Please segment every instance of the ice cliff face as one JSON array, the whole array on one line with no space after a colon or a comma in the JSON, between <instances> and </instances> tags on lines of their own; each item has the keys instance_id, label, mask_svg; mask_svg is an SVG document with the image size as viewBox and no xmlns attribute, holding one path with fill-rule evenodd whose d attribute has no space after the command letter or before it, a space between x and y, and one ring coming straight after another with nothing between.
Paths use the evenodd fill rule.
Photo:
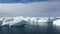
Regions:
<instances>
[{"instance_id":1,"label":"ice cliff face","mask_svg":"<svg viewBox=\"0 0 60 34\"><path fill-rule=\"evenodd\" d=\"M60 17L26 17L20 16L18 17L8 17L0 18L0 25L2 26L6 25L11 26L17 26L26 25L24 24L29 25L47 25L49 22L53 24L58 25L56 24L60 25Z\"/></svg>"}]
</instances>

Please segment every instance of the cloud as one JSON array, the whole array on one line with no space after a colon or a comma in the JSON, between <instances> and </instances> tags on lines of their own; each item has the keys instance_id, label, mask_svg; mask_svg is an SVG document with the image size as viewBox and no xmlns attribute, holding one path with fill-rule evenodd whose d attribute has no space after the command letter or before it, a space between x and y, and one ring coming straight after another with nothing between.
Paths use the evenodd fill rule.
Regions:
<instances>
[{"instance_id":1,"label":"cloud","mask_svg":"<svg viewBox=\"0 0 60 34\"><path fill-rule=\"evenodd\" d=\"M60 2L54 2L56 1L52 2L37 2L25 4L20 3L14 4L5 4L1 3L0 6L0 16L59 16L60 14Z\"/></svg>"}]
</instances>

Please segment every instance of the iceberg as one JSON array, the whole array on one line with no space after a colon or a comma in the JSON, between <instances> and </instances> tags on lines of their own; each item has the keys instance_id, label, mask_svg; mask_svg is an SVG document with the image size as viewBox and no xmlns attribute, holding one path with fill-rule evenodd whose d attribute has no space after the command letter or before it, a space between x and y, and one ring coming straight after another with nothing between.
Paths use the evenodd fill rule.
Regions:
<instances>
[{"instance_id":1,"label":"iceberg","mask_svg":"<svg viewBox=\"0 0 60 34\"><path fill-rule=\"evenodd\" d=\"M13 24L13 26L17 26L20 25L18 26L25 25L26 23L28 22L26 22L20 18L19 17L16 17L12 18L7 18L3 21L1 26L5 26L6 25L11 27Z\"/></svg>"},{"instance_id":2,"label":"iceberg","mask_svg":"<svg viewBox=\"0 0 60 34\"><path fill-rule=\"evenodd\" d=\"M60 24L60 19L53 21L53 25L55 25L59 26Z\"/></svg>"},{"instance_id":3,"label":"iceberg","mask_svg":"<svg viewBox=\"0 0 60 34\"><path fill-rule=\"evenodd\" d=\"M48 23L55 25L60 25L59 21L60 23L60 17L27 17L19 16L17 17L4 17L0 18L0 26L6 26L6 25L10 27L12 26L16 26L29 25L40 25L38 26L43 25L48 25Z\"/></svg>"}]
</instances>

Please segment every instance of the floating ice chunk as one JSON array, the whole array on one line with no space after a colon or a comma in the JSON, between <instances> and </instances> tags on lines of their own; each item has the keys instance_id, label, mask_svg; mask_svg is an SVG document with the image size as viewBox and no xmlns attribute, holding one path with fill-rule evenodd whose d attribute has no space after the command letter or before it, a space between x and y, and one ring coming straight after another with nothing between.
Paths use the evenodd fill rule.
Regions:
<instances>
[{"instance_id":1,"label":"floating ice chunk","mask_svg":"<svg viewBox=\"0 0 60 34\"><path fill-rule=\"evenodd\" d=\"M22 21L23 20L18 17L16 17L12 19L14 19L14 20L10 22L9 26L11 26Z\"/></svg>"},{"instance_id":2,"label":"floating ice chunk","mask_svg":"<svg viewBox=\"0 0 60 34\"><path fill-rule=\"evenodd\" d=\"M20 24L20 26L26 24L26 22L23 17L14 17L12 18L6 18L3 22L1 26L7 25L10 26L15 25L16 26ZM22 21L23 21L23 22L22 23Z\"/></svg>"},{"instance_id":3,"label":"floating ice chunk","mask_svg":"<svg viewBox=\"0 0 60 34\"><path fill-rule=\"evenodd\" d=\"M53 25L59 25L60 27L60 19L53 21Z\"/></svg>"},{"instance_id":4,"label":"floating ice chunk","mask_svg":"<svg viewBox=\"0 0 60 34\"><path fill-rule=\"evenodd\" d=\"M43 17L39 18L37 22L38 22L38 25L47 25L48 19L48 17Z\"/></svg>"},{"instance_id":5,"label":"floating ice chunk","mask_svg":"<svg viewBox=\"0 0 60 34\"><path fill-rule=\"evenodd\" d=\"M48 18L47 17L43 17L39 19L38 22L40 23L43 22L41 23L48 22Z\"/></svg>"},{"instance_id":6,"label":"floating ice chunk","mask_svg":"<svg viewBox=\"0 0 60 34\"><path fill-rule=\"evenodd\" d=\"M11 23L8 23L14 20L11 18L7 18L2 21L2 25L0 26L8 25Z\"/></svg>"},{"instance_id":7,"label":"floating ice chunk","mask_svg":"<svg viewBox=\"0 0 60 34\"><path fill-rule=\"evenodd\" d=\"M31 19L30 17L30 22L28 22L32 25L36 24L37 20L37 18L33 17Z\"/></svg>"}]
</instances>

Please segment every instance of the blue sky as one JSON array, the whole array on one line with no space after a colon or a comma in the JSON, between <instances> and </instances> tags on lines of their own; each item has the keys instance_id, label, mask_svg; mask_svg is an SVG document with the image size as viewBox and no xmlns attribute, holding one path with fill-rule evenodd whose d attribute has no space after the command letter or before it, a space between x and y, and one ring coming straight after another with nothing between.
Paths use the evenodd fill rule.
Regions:
<instances>
[{"instance_id":1,"label":"blue sky","mask_svg":"<svg viewBox=\"0 0 60 34\"><path fill-rule=\"evenodd\" d=\"M48 0L43 0L45 1L41 0L0 0L0 16L60 16L60 0L52 0L54 1Z\"/></svg>"},{"instance_id":2,"label":"blue sky","mask_svg":"<svg viewBox=\"0 0 60 34\"><path fill-rule=\"evenodd\" d=\"M37 2L41 1L39 2L44 1L60 1L60 0L0 0L0 3L28 3Z\"/></svg>"},{"instance_id":3,"label":"blue sky","mask_svg":"<svg viewBox=\"0 0 60 34\"><path fill-rule=\"evenodd\" d=\"M46 0L0 0L0 3L28 3L35 2L44 1L48 1Z\"/></svg>"}]
</instances>

